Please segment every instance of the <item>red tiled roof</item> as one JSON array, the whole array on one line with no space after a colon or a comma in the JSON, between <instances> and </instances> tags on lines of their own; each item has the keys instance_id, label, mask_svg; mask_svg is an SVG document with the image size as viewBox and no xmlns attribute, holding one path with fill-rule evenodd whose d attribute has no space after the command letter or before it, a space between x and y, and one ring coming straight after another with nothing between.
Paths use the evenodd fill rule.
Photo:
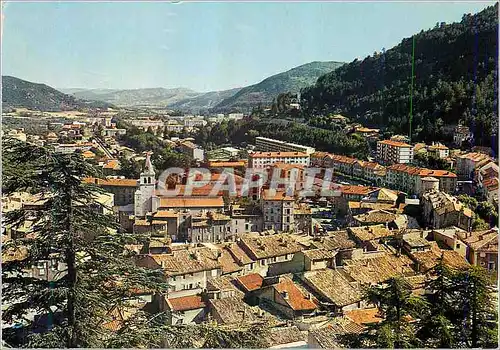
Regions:
<instances>
[{"instance_id":1,"label":"red tiled roof","mask_svg":"<svg viewBox=\"0 0 500 350\"><path fill-rule=\"evenodd\" d=\"M262 194L262 198L265 200L270 200L289 201L294 200L294 198L290 196L287 195L285 191L283 191L275 190L273 194L270 189L265 189Z\"/></svg>"},{"instance_id":2,"label":"red tiled roof","mask_svg":"<svg viewBox=\"0 0 500 350\"><path fill-rule=\"evenodd\" d=\"M262 287L263 280L264 280L262 276L256 273L251 273L253 274L244 275L246 276L237 277L237 279L240 283L247 291L251 291L256 290Z\"/></svg>"},{"instance_id":3,"label":"red tiled roof","mask_svg":"<svg viewBox=\"0 0 500 350\"><path fill-rule=\"evenodd\" d=\"M138 183L138 180L132 179L100 179L88 177L83 180L86 183L92 183L101 186L115 186L122 187L120 186L127 187L137 187Z\"/></svg>"},{"instance_id":4,"label":"red tiled roof","mask_svg":"<svg viewBox=\"0 0 500 350\"><path fill-rule=\"evenodd\" d=\"M402 142L390 140L385 140L381 141L378 141L378 143L383 144L385 144L390 146L399 147L411 148L412 146L408 144Z\"/></svg>"},{"instance_id":5,"label":"red tiled roof","mask_svg":"<svg viewBox=\"0 0 500 350\"><path fill-rule=\"evenodd\" d=\"M285 277L282 281L275 286L275 289L280 293L287 292L288 298L285 300L293 310L297 311L302 310L312 310L316 309L317 305L311 300L306 297L290 279Z\"/></svg>"},{"instance_id":6,"label":"red tiled roof","mask_svg":"<svg viewBox=\"0 0 500 350\"><path fill-rule=\"evenodd\" d=\"M436 170L426 169L422 169L419 173L420 176L427 177L429 176L434 177L447 177L456 178L457 176L455 173L443 170Z\"/></svg>"},{"instance_id":7,"label":"red tiled roof","mask_svg":"<svg viewBox=\"0 0 500 350\"><path fill-rule=\"evenodd\" d=\"M160 208L187 208L191 207L195 208L206 207L223 207L224 203L223 198L219 196L220 197L168 197L160 198Z\"/></svg>"},{"instance_id":8,"label":"red tiled roof","mask_svg":"<svg viewBox=\"0 0 500 350\"><path fill-rule=\"evenodd\" d=\"M207 305L202 299L200 295L194 295L192 296L188 296L168 299L167 301L170 307L174 311L185 311L198 309L203 308Z\"/></svg>"},{"instance_id":9,"label":"red tiled roof","mask_svg":"<svg viewBox=\"0 0 500 350\"><path fill-rule=\"evenodd\" d=\"M363 309L347 311L343 314L357 324L361 325L377 323L381 322L383 319L380 312L377 308L372 308L368 309Z\"/></svg>"},{"instance_id":10,"label":"red tiled roof","mask_svg":"<svg viewBox=\"0 0 500 350\"><path fill-rule=\"evenodd\" d=\"M377 189L373 187L359 186L342 186L341 189L342 194L351 194L362 195L366 195L376 190Z\"/></svg>"},{"instance_id":11,"label":"red tiled roof","mask_svg":"<svg viewBox=\"0 0 500 350\"><path fill-rule=\"evenodd\" d=\"M243 167L246 165L246 162L244 161L235 161L231 162L208 162L208 167L221 168Z\"/></svg>"}]
</instances>

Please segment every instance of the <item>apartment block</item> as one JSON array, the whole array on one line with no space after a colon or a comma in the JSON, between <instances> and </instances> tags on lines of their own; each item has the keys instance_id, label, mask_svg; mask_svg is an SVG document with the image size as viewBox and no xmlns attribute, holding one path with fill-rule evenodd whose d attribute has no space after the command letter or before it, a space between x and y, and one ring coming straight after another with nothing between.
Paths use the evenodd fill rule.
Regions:
<instances>
[{"instance_id":1,"label":"apartment block","mask_svg":"<svg viewBox=\"0 0 500 350\"><path fill-rule=\"evenodd\" d=\"M249 155L249 167L251 168L262 169L273 164L278 163L295 164L300 165L309 166L310 162L310 158L308 154L303 152L256 152Z\"/></svg>"},{"instance_id":2,"label":"apartment block","mask_svg":"<svg viewBox=\"0 0 500 350\"><path fill-rule=\"evenodd\" d=\"M262 137L256 137L256 148L258 151L269 152L303 152L310 156L316 150L312 147L305 146L278 140Z\"/></svg>"},{"instance_id":3,"label":"apartment block","mask_svg":"<svg viewBox=\"0 0 500 350\"><path fill-rule=\"evenodd\" d=\"M377 141L377 160L381 163L385 164L406 163L411 163L413 160L413 146L405 143L396 141L389 140Z\"/></svg>"}]
</instances>

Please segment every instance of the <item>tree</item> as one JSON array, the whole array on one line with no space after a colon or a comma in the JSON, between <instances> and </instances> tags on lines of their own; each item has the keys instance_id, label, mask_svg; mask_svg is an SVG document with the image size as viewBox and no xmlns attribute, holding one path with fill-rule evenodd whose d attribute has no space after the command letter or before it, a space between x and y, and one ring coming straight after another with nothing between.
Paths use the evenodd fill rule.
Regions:
<instances>
[{"instance_id":1,"label":"tree","mask_svg":"<svg viewBox=\"0 0 500 350\"><path fill-rule=\"evenodd\" d=\"M460 334L461 346L477 348L477 347L492 348L496 348L498 344L497 322L498 316L492 297L492 292L491 287L493 284L492 278L485 269L477 266L473 266L469 269L464 271L458 271L453 277L453 282L455 286L454 293L454 305L457 311L460 312L460 317L452 320Z\"/></svg>"},{"instance_id":2,"label":"tree","mask_svg":"<svg viewBox=\"0 0 500 350\"><path fill-rule=\"evenodd\" d=\"M476 217L473 222L472 225L472 229L475 231L486 230L490 228L490 225L480 217Z\"/></svg>"},{"instance_id":3,"label":"tree","mask_svg":"<svg viewBox=\"0 0 500 350\"><path fill-rule=\"evenodd\" d=\"M429 304L421 297L412 295L411 285L402 277L393 277L388 280L382 285L373 286L366 291L365 299L373 303L379 307L383 314L385 320L374 326L367 336L368 344L373 343L378 347L387 348L396 348L413 347L418 345L418 341L415 336L415 327L411 322L420 317Z\"/></svg>"},{"instance_id":4,"label":"tree","mask_svg":"<svg viewBox=\"0 0 500 350\"><path fill-rule=\"evenodd\" d=\"M456 330L450 318L454 318L455 312L452 294L454 290L453 283L453 271L444 264L443 256L441 256L438 263L431 272L434 277L427 281L426 288L431 294L427 297L432 305L424 315L421 329L418 330L417 336L422 342L425 347L438 348L447 348L456 347L457 341Z\"/></svg>"},{"instance_id":5,"label":"tree","mask_svg":"<svg viewBox=\"0 0 500 350\"><path fill-rule=\"evenodd\" d=\"M476 208L476 212L480 217L484 219L486 223L490 224L491 226L499 224L498 223L498 215L497 208L489 202L485 201L480 201L482 202L479 202Z\"/></svg>"},{"instance_id":6,"label":"tree","mask_svg":"<svg viewBox=\"0 0 500 350\"><path fill-rule=\"evenodd\" d=\"M430 293L428 297L430 305L429 312L423 317L422 328L418 331L417 335L426 347L450 348L455 347L497 347L497 315L493 300L491 288L493 282L491 276L485 269L475 266L463 269L452 269L445 266L442 257L432 272L435 277L428 282L426 288Z\"/></svg>"},{"instance_id":7,"label":"tree","mask_svg":"<svg viewBox=\"0 0 500 350\"><path fill-rule=\"evenodd\" d=\"M6 214L6 224L15 227L29 223L31 230L31 236L13 239L5 243L3 249L11 252L24 246L26 254L17 260L3 262L2 267L3 290L2 301L7 307L3 313L3 319L8 322L23 322L30 335L19 345L33 347L105 347L110 331L103 326L110 310L124 303L132 288L146 289L163 294L167 287L161 270L146 270L135 266L131 255L124 252L124 244L136 241L132 235L117 232L114 218L95 212L97 188L81 181L83 176L98 176L95 169L83 160L80 154L55 154L44 148L37 147L14 140L3 140L4 162L3 192L7 195L17 192L27 192L40 197L37 210L22 208ZM49 261L65 268L61 274L50 281L29 276L23 273L41 261ZM54 322L48 329L36 334L31 333L36 324L24 318L29 311L42 316L51 316Z\"/></svg>"},{"instance_id":8,"label":"tree","mask_svg":"<svg viewBox=\"0 0 500 350\"><path fill-rule=\"evenodd\" d=\"M147 290L154 294L165 294L168 290L162 269L144 269L135 265L132 253L124 249L125 244L139 243L137 236L118 232L113 218L95 211L95 198L100 189L81 181L84 176L99 176L95 169L83 160L80 154L54 154L46 149L3 138L4 176L2 186L5 195L25 191L39 196L39 209L23 208L7 213L6 224L15 227L29 222L32 229L30 237L19 237L3 243L4 252L18 251L23 246L25 254L15 259L2 260L2 305L6 307L2 314L3 320L9 323L23 322L28 336L17 340L13 329L3 329L3 339L18 347L45 347L54 348L97 347L101 348L116 347L165 347L169 348L214 347L265 347L262 341L268 329L262 324L245 327L235 330L208 324L193 326L168 326L162 313L153 315L141 310L137 311L116 330L107 329L104 324L113 320L109 311L133 306L130 301L134 290ZM29 276L24 272L40 262L50 260L62 265L64 269L50 281ZM53 320L40 330L40 324L25 317L28 311ZM35 326L39 332L34 333Z\"/></svg>"},{"instance_id":9,"label":"tree","mask_svg":"<svg viewBox=\"0 0 500 350\"><path fill-rule=\"evenodd\" d=\"M138 179L142 170L142 165L140 162L134 161L123 156L122 156L118 158L118 160L120 165L120 169L118 171L118 175L123 176L130 179Z\"/></svg>"}]
</instances>

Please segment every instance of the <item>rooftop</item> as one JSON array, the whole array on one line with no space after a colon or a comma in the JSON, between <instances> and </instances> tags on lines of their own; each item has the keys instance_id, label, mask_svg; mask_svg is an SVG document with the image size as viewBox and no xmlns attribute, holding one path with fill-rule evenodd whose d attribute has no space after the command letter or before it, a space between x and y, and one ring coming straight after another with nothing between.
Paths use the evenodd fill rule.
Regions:
<instances>
[{"instance_id":1,"label":"rooftop","mask_svg":"<svg viewBox=\"0 0 500 350\"><path fill-rule=\"evenodd\" d=\"M278 293L287 293L287 298L284 298L285 302L295 311L300 311L313 310L317 308L317 305L309 297L304 295L301 291L294 283L290 278L286 277L280 277L278 284L274 285L274 287Z\"/></svg>"},{"instance_id":2,"label":"rooftop","mask_svg":"<svg viewBox=\"0 0 500 350\"><path fill-rule=\"evenodd\" d=\"M371 226L353 227L349 227L347 230L355 237L362 242L374 240L386 237L394 236L398 232L392 231L385 227L385 225L373 225Z\"/></svg>"},{"instance_id":3,"label":"rooftop","mask_svg":"<svg viewBox=\"0 0 500 350\"><path fill-rule=\"evenodd\" d=\"M382 322L383 318L378 308L370 308L368 309L350 310L345 312L344 315L351 320L357 324L362 325L377 323Z\"/></svg>"},{"instance_id":4,"label":"rooftop","mask_svg":"<svg viewBox=\"0 0 500 350\"><path fill-rule=\"evenodd\" d=\"M340 307L349 305L357 302L362 299L362 294L361 290L357 284L340 270L338 269L324 269L322 270L312 271L304 273L304 281L319 293L320 293L322 297Z\"/></svg>"},{"instance_id":5,"label":"rooftop","mask_svg":"<svg viewBox=\"0 0 500 350\"><path fill-rule=\"evenodd\" d=\"M202 299L200 295L193 295L191 296L187 296L167 299L167 303L172 311L184 311L200 309L206 307L205 303Z\"/></svg>"},{"instance_id":6,"label":"rooftop","mask_svg":"<svg viewBox=\"0 0 500 350\"><path fill-rule=\"evenodd\" d=\"M166 276L174 276L197 272L218 269L222 268L217 259L217 252L208 248L204 247L203 248L183 249L175 250L169 254L153 254L143 255L138 257L138 265L153 268L161 267L164 271Z\"/></svg>"},{"instance_id":7,"label":"rooftop","mask_svg":"<svg viewBox=\"0 0 500 350\"><path fill-rule=\"evenodd\" d=\"M385 281L390 278L399 275L413 275L415 273L411 267L413 263L412 260L405 255L397 256L391 253L383 253L382 255L378 254L374 256L367 254L368 256L358 259L353 259L345 260L344 265L344 270L355 280L365 284L377 283Z\"/></svg>"},{"instance_id":8,"label":"rooftop","mask_svg":"<svg viewBox=\"0 0 500 350\"><path fill-rule=\"evenodd\" d=\"M376 142L379 144L384 144L389 146L405 148L412 148L412 146L403 142L396 141L390 140L384 140Z\"/></svg>"},{"instance_id":9,"label":"rooftop","mask_svg":"<svg viewBox=\"0 0 500 350\"><path fill-rule=\"evenodd\" d=\"M247 292L253 291L261 288L262 286L263 280L264 280L262 276L256 273L246 275L237 277L237 279Z\"/></svg>"},{"instance_id":10,"label":"rooftop","mask_svg":"<svg viewBox=\"0 0 500 350\"><path fill-rule=\"evenodd\" d=\"M272 191L271 189L264 189L262 193L262 198L263 200L272 201L292 201L295 199L291 196L287 195L286 191L280 190L276 190Z\"/></svg>"},{"instance_id":11,"label":"rooftop","mask_svg":"<svg viewBox=\"0 0 500 350\"><path fill-rule=\"evenodd\" d=\"M166 209L171 208L201 208L205 207L207 208L224 207L224 202L222 196L216 197L160 197L160 208Z\"/></svg>"},{"instance_id":12,"label":"rooftop","mask_svg":"<svg viewBox=\"0 0 500 350\"><path fill-rule=\"evenodd\" d=\"M289 158L304 157L308 157L307 153L301 152L256 152L249 155L250 158L284 158L288 157Z\"/></svg>"},{"instance_id":13,"label":"rooftop","mask_svg":"<svg viewBox=\"0 0 500 350\"><path fill-rule=\"evenodd\" d=\"M84 182L90 184L95 184L101 186L107 186L128 187L137 187L138 185L138 180L134 179L100 179L88 177L83 179Z\"/></svg>"},{"instance_id":14,"label":"rooftop","mask_svg":"<svg viewBox=\"0 0 500 350\"><path fill-rule=\"evenodd\" d=\"M246 251L249 253L250 257L256 260L296 253L302 250L302 246L300 246L290 234L279 234L263 236L252 234L245 234L240 236L242 246L246 247Z\"/></svg>"}]
</instances>

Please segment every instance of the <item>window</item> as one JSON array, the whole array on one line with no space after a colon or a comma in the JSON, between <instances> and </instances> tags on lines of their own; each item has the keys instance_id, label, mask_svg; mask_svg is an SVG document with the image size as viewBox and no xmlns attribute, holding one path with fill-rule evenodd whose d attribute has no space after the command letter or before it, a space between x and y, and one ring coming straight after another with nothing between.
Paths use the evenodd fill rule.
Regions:
<instances>
[{"instance_id":1,"label":"window","mask_svg":"<svg viewBox=\"0 0 500 350\"><path fill-rule=\"evenodd\" d=\"M457 243L456 245L456 249L460 249L461 246L459 246L461 245Z\"/></svg>"},{"instance_id":2,"label":"window","mask_svg":"<svg viewBox=\"0 0 500 350\"><path fill-rule=\"evenodd\" d=\"M266 265L266 260L264 259L262 260L260 260L261 267L262 266Z\"/></svg>"}]
</instances>

